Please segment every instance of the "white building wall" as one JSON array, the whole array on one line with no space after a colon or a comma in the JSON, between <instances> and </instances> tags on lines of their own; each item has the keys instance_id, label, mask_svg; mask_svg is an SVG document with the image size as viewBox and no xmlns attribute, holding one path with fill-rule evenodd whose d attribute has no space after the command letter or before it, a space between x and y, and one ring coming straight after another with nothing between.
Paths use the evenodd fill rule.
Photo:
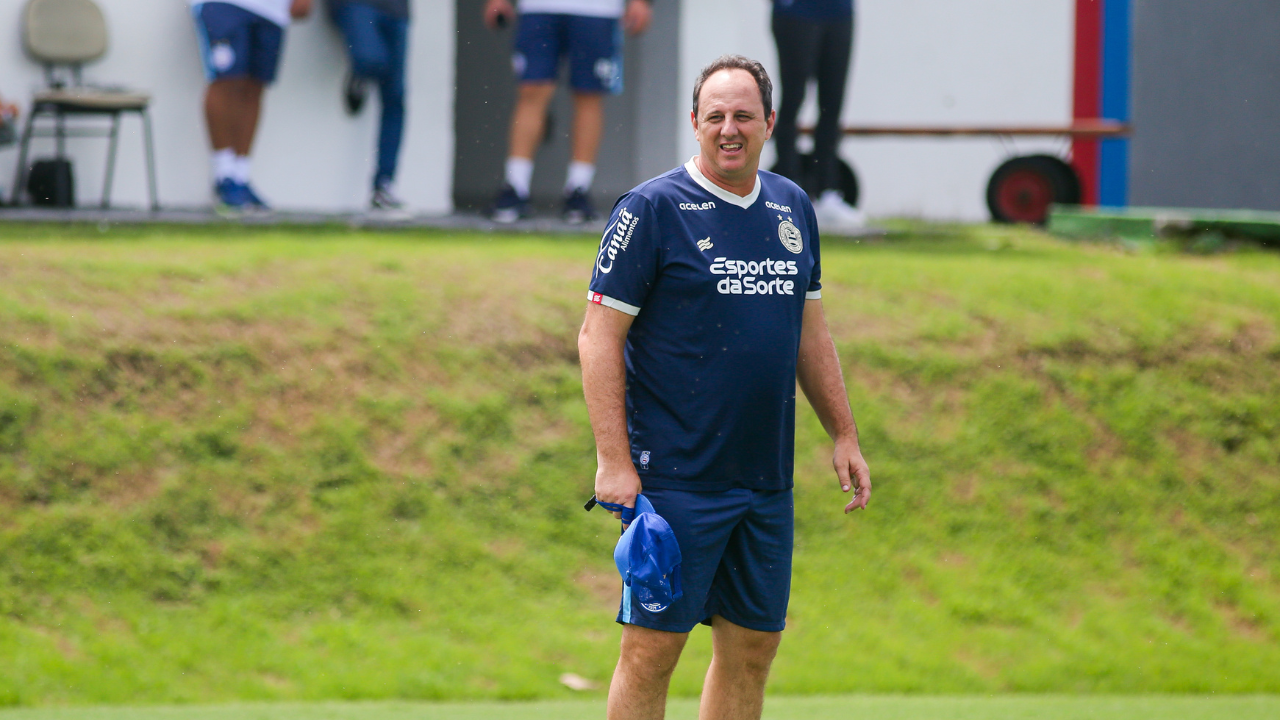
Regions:
<instances>
[{"instance_id":1,"label":"white building wall","mask_svg":"<svg viewBox=\"0 0 1280 720\"><path fill-rule=\"evenodd\" d=\"M845 124L946 125L979 124L1066 124L1071 118L1074 0L857 0L854 60L842 119ZM991 173L1011 153L1062 152L1066 143L1058 140L1020 140L1010 148L993 139L848 138L842 143L841 155L855 167L862 185L862 208L872 216L904 216L972 220L986 220L985 187ZM722 53L735 52L760 60L776 79L777 60L769 25L771 6L767 0L683 0L680 36L681 86L690 89L701 67ZM697 152L685 109L677 129L682 160ZM817 114L811 91L801 118L811 125ZM764 158L765 168L773 163L771 147Z\"/></svg>"},{"instance_id":2,"label":"white building wall","mask_svg":"<svg viewBox=\"0 0 1280 720\"><path fill-rule=\"evenodd\" d=\"M352 210L366 208L376 156L378 105L373 97L360 116L349 118L341 104L340 86L348 64L339 34L328 20L323 0L316 0L312 16L289 27L276 83L267 92L253 155L253 180L265 198L281 209ZM201 109L205 82L188 0L97 0L107 19L111 42L106 57L84 68L86 81L109 85L122 85L151 92L160 202L166 206L207 206L211 201L207 138ZM408 66L408 114L397 189L413 210L438 213L450 211L453 152L454 3L450 0L414 0ZM21 38L23 0L0 0L0 96L27 109L32 92L43 86L42 68L23 53ZM112 204L143 206L146 202L141 126L133 116L123 121ZM79 204L95 204L102 189L106 142L100 139L70 140ZM0 188L10 193L17 156L16 146L0 148ZM33 147L35 157L52 155L52 140L37 140Z\"/></svg>"}]
</instances>

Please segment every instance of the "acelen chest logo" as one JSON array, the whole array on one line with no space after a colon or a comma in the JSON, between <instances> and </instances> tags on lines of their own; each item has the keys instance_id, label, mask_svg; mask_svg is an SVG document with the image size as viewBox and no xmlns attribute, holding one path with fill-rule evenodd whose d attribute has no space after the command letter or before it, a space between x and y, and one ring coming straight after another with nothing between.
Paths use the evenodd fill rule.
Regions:
<instances>
[{"instance_id":1,"label":"acelen chest logo","mask_svg":"<svg viewBox=\"0 0 1280 720\"><path fill-rule=\"evenodd\" d=\"M803 241L801 232L788 216L785 220L781 215L777 215L780 222L778 229L779 238L782 244L786 249L795 254L801 253L803 249Z\"/></svg>"},{"instance_id":2,"label":"acelen chest logo","mask_svg":"<svg viewBox=\"0 0 1280 720\"><path fill-rule=\"evenodd\" d=\"M617 254L626 250L638 222L638 218L623 207L614 226L607 229L603 238L597 261L597 267L600 272L606 274L611 272Z\"/></svg>"}]
</instances>

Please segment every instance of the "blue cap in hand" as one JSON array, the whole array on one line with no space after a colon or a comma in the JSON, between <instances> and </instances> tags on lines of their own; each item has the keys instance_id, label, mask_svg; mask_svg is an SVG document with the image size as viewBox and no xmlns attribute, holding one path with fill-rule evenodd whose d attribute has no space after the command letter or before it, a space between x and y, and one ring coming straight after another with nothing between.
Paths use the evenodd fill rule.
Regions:
<instances>
[{"instance_id":1,"label":"blue cap in hand","mask_svg":"<svg viewBox=\"0 0 1280 720\"><path fill-rule=\"evenodd\" d=\"M674 532L666 521L656 513L648 499L641 494L636 497L635 515L617 543L614 552L615 563L626 585L630 587L634 600L647 610L655 613L665 611L673 601L682 596L680 576L681 553Z\"/></svg>"}]
</instances>

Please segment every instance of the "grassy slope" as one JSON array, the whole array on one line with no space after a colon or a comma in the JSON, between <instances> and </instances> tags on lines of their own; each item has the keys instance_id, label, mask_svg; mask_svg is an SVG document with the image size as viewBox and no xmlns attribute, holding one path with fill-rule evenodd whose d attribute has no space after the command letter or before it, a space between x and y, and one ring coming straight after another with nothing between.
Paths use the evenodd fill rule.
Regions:
<instances>
[{"instance_id":1,"label":"grassy slope","mask_svg":"<svg viewBox=\"0 0 1280 720\"><path fill-rule=\"evenodd\" d=\"M611 524L577 509L590 490L594 459L575 361L574 337L594 241L311 232L9 228L0 242L0 659L0 703L177 702L241 699L558 698L564 670L607 681L616 652ZM830 243L824 250L825 300L878 488L871 512L842 517L819 425L803 408L797 438L798 547L790 627L771 687L775 693L1062 691L1280 691L1280 257L1258 252L1216 257L1134 256L1057 244L1026 231L971 228L871 245ZM709 643L697 632L673 691L695 695Z\"/></svg>"}]
</instances>

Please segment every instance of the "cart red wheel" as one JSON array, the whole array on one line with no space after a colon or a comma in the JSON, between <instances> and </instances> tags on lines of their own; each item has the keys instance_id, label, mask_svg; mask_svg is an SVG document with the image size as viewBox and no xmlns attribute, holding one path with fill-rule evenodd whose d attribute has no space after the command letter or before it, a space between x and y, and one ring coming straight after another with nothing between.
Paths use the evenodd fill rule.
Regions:
<instances>
[{"instance_id":1,"label":"cart red wheel","mask_svg":"<svg viewBox=\"0 0 1280 720\"><path fill-rule=\"evenodd\" d=\"M1016 157L1004 163L993 173L987 189L987 204L994 220L998 222L1043 224L1047 221L1050 206L1055 203L1078 203L1080 194L1079 183L1073 170L1059 158L1046 155Z\"/></svg>"}]
</instances>

